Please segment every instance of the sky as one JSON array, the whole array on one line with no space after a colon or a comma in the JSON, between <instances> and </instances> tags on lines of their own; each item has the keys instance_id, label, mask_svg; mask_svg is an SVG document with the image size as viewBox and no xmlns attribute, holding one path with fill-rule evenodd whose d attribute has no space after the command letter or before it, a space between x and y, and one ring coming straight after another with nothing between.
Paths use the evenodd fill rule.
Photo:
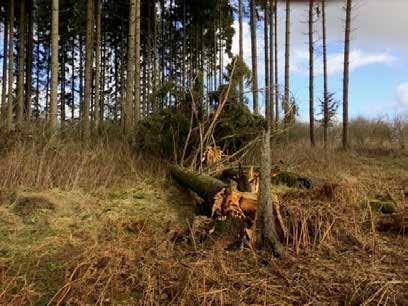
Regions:
<instances>
[{"instance_id":1,"label":"sky","mask_svg":"<svg viewBox=\"0 0 408 306\"><path fill-rule=\"evenodd\" d=\"M350 118L363 117L374 119L391 119L397 116L408 116L408 23L406 16L408 9L408 0L354 0L352 24L352 35L350 61ZM308 86L309 82L308 69L308 39L307 35L308 5L306 1L292 4L291 16L291 91L296 100L299 107L299 120L308 122ZM345 1L328 0L327 8L328 71L329 75L329 90L334 93L337 101L342 102L344 31L344 24L345 14L344 7ZM316 113L319 118L319 99L323 97L321 31L321 19L317 19L315 26L315 79ZM280 79L279 84L283 86L285 14L285 6L282 2L278 7L279 71ZM264 88L264 62L263 21L258 22L258 59L259 87ZM246 17L244 28L244 57L247 64L251 66L249 19ZM236 33L233 43L233 53L238 54L239 50L238 37L238 22L234 22ZM264 97L261 92L259 98L262 102ZM343 111L340 105L339 114Z\"/></svg>"}]
</instances>

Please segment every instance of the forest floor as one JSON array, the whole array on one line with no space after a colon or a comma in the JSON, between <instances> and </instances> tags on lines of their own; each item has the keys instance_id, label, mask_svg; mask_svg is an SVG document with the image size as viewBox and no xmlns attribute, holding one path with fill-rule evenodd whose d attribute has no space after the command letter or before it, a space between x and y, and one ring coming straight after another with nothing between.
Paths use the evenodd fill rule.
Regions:
<instances>
[{"instance_id":1,"label":"forest floor","mask_svg":"<svg viewBox=\"0 0 408 306\"><path fill-rule=\"evenodd\" d=\"M30 143L16 143L3 145L4 150L0 152L0 305L112 304L117 305L147 304L152 305L226 305L339 304L408 304L408 238L400 234L378 232L375 228L376 217L363 205L368 197L384 194L391 195L403 210L408 206L403 197L404 188L408 187L408 154L369 150L345 153L333 150L325 154L319 149L312 151L299 144L286 148L274 147L273 160L281 160L294 171L332 181L340 186L334 199L329 199L315 191L289 190L285 188L276 188L283 200L299 206L304 218L319 209L322 225L327 212L331 216L330 225L318 244L309 241L287 242L285 258L277 259L265 252L254 252L250 250L226 250L227 230L221 226L213 236L202 243L188 235L181 239L174 239L175 235L191 228L194 216L193 198L168 178L164 165L157 161L135 154L125 145L100 143L84 145L69 141L34 145Z\"/></svg>"}]
</instances>

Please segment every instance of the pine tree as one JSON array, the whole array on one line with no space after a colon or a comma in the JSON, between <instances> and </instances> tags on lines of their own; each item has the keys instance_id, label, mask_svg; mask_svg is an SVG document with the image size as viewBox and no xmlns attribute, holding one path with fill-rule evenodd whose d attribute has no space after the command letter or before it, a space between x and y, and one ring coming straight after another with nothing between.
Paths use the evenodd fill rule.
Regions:
<instances>
[{"instance_id":1,"label":"pine tree","mask_svg":"<svg viewBox=\"0 0 408 306\"><path fill-rule=\"evenodd\" d=\"M348 121L349 99L349 68L350 46L351 22L352 0L347 0L346 5L346 11L345 34L344 57L344 64L343 87L343 130L342 139L343 149L347 149L349 144L348 143Z\"/></svg>"},{"instance_id":2,"label":"pine tree","mask_svg":"<svg viewBox=\"0 0 408 306\"><path fill-rule=\"evenodd\" d=\"M6 12L4 20L3 45L3 53L2 76L2 93L0 109L0 128L1 128L6 118L7 108L6 110L7 96L7 81L8 73L7 69L8 57L8 51L9 45L8 47L9 29L9 25L7 15L8 11L6 6Z\"/></svg>"},{"instance_id":3,"label":"pine tree","mask_svg":"<svg viewBox=\"0 0 408 306\"><path fill-rule=\"evenodd\" d=\"M26 16L25 5L26 1L22 0L20 3L19 29L19 39L18 54L18 58L17 89L17 102L16 121L17 127L20 129L23 123L24 107L24 66L25 44L25 32L26 28L25 21L25 14Z\"/></svg>"},{"instance_id":4,"label":"pine tree","mask_svg":"<svg viewBox=\"0 0 408 306\"><path fill-rule=\"evenodd\" d=\"M57 126L57 103L58 69L58 53L59 31L59 0L52 0L52 22L51 45L52 45L51 50L51 97L49 115L49 121L50 133L55 133Z\"/></svg>"},{"instance_id":5,"label":"pine tree","mask_svg":"<svg viewBox=\"0 0 408 306\"><path fill-rule=\"evenodd\" d=\"M314 0L309 0L309 23L308 21L309 27L309 66L309 123L310 141L312 146L315 146L315 141L314 120L315 120L314 115L314 32L313 34L314 28Z\"/></svg>"},{"instance_id":6,"label":"pine tree","mask_svg":"<svg viewBox=\"0 0 408 306\"><path fill-rule=\"evenodd\" d=\"M93 42L94 20L94 0L87 0L87 10L86 35L86 49L85 72L85 79L84 96L82 110L82 119L81 117L82 125L82 137L87 140L90 136L90 119L89 117L90 113L90 109L92 90L92 73L94 46Z\"/></svg>"},{"instance_id":7,"label":"pine tree","mask_svg":"<svg viewBox=\"0 0 408 306\"><path fill-rule=\"evenodd\" d=\"M290 9L291 11L290 4L290 0L286 0L286 18L285 41L285 70L284 99L284 122L285 128L289 128L290 114Z\"/></svg>"},{"instance_id":8,"label":"pine tree","mask_svg":"<svg viewBox=\"0 0 408 306\"><path fill-rule=\"evenodd\" d=\"M255 0L250 0L250 26L251 34L252 68L252 84L253 106L253 110L255 114L259 114L258 95L258 82L257 59L257 39L256 30L257 22L256 9L256 5Z\"/></svg>"}]
</instances>

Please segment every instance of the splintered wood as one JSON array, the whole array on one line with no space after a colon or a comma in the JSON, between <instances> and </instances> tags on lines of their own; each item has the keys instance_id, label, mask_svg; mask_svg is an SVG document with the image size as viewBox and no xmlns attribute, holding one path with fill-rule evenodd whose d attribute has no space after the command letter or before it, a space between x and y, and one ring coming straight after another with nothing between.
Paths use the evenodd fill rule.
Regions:
<instances>
[{"instance_id":1,"label":"splintered wood","mask_svg":"<svg viewBox=\"0 0 408 306\"><path fill-rule=\"evenodd\" d=\"M243 230L246 236L245 238L252 244L255 243L255 231L258 203L258 193L242 192L232 190L229 188L221 190L214 198L214 203L211 217L216 220L224 220L228 217L239 219L243 222ZM275 220L279 235L282 240L287 238L288 231L280 211L281 210L278 197L274 194L272 194L272 202Z\"/></svg>"},{"instance_id":2,"label":"splintered wood","mask_svg":"<svg viewBox=\"0 0 408 306\"><path fill-rule=\"evenodd\" d=\"M204 210L212 220L226 220L228 217L241 220L242 224L242 236L253 245L255 238L255 228L258 203L258 180L259 174L251 168L244 176L247 184L246 189L253 190L257 192L243 192L236 189L220 180L204 174L199 174L173 165L170 169L173 176L180 184L198 194L204 201ZM272 204L274 207L275 220L278 231L281 238L286 239L288 230L280 213L279 201L276 195L272 193ZM233 179L238 179L243 177L243 172L241 169Z\"/></svg>"},{"instance_id":3,"label":"splintered wood","mask_svg":"<svg viewBox=\"0 0 408 306\"><path fill-rule=\"evenodd\" d=\"M207 147L203 155L202 160L203 164L207 166L212 166L220 163L224 154L220 147L216 146L207 146Z\"/></svg>"}]
</instances>

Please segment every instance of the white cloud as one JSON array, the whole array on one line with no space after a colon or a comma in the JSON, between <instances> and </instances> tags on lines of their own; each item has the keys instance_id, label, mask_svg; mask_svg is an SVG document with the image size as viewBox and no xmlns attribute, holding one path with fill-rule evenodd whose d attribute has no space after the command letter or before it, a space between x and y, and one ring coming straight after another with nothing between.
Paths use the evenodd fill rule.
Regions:
<instances>
[{"instance_id":1,"label":"white cloud","mask_svg":"<svg viewBox=\"0 0 408 306\"><path fill-rule=\"evenodd\" d=\"M371 53L365 52L361 50L353 50L350 54L350 71L352 71L362 67L374 64L389 64L395 61L396 59L395 57L385 52L383 53ZM338 73L343 71L343 66L344 56L341 52L337 54L329 55L328 60L328 73L333 74Z\"/></svg>"},{"instance_id":2,"label":"white cloud","mask_svg":"<svg viewBox=\"0 0 408 306\"><path fill-rule=\"evenodd\" d=\"M408 106L408 83L403 83L398 86L397 91L398 104L400 107L407 108Z\"/></svg>"},{"instance_id":3,"label":"white cloud","mask_svg":"<svg viewBox=\"0 0 408 306\"><path fill-rule=\"evenodd\" d=\"M350 52L350 71L354 71L360 68L375 64L386 65L392 64L397 58L387 52L375 53L367 52L359 49L355 49ZM293 67L292 71L304 74L308 74L308 62L309 58L307 50L294 50L294 54L292 62ZM328 74L331 75L342 73L344 68L344 55L341 51L337 53L328 54ZM323 65L320 57L319 60L315 60L315 72L317 76L323 74Z\"/></svg>"}]
</instances>

